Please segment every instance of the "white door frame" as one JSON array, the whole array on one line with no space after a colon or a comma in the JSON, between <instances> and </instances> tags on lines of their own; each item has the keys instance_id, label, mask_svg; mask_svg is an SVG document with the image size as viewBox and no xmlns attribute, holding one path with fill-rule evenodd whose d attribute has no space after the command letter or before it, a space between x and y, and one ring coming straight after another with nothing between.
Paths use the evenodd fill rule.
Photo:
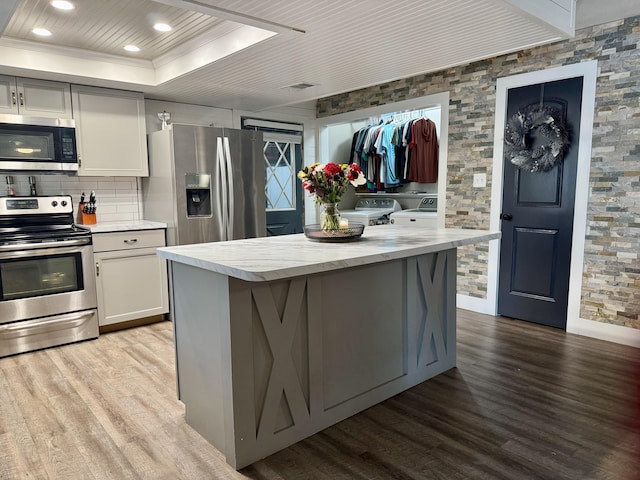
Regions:
<instances>
[{"instance_id":1,"label":"white door frame","mask_svg":"<svg viewBox=\"0 0 640 480\"><path fill-rule=\"evenodd\" d=\"M567 316L567 331L576 331L579 320L587 217L587 208L589 192L589 179L595 102L596 82L598 71L597 60L506 77L497 79L496 92L496 102L494 134L494 148L490 216L490 230L495 231L500 229L500 214L502 207L503 173L503 151L508 89L582 76L583 82L578 158L572 240ZM500 241L490 242L489 250L487 296L487 313L497 314L498 280L500 249Z\"/></svg>"}]
</instances>

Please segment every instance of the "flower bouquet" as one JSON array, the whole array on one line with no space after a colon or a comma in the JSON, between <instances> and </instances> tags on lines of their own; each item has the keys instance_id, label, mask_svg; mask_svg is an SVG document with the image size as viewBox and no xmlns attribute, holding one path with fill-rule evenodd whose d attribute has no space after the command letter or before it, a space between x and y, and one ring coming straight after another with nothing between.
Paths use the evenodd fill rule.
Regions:
<instances>
[{"instance_id":1,"label":"flower bouquet","mask_svg":"<svg viewBox=\"0 0 640 480\"><path fill-rule=\"evenodd\" d=\"M322 164L316 163L302 169L297 176L302 182L303 188L308 191L310 195L315 196L314 201L323 207L320 224L323 231L340 230L340 220L337 205L350 182L354 187L367 182L358 164L340 164L332 163Z\"/></svg>"}]
</instances>

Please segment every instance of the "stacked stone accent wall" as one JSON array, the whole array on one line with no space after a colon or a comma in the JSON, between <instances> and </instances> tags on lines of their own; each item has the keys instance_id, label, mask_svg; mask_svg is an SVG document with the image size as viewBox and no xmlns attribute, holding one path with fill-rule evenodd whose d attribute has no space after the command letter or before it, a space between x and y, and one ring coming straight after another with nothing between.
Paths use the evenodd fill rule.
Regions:
<instances>
[{"instance_id":1,"label":"stacked stone accent wall","mask_svg":"<svg viewBox=\"0 0 640 480\"><path fill-rule=\"evenodd\" d=\"M580 314L582 318L640 329L640 16L627 19L580 30L574 38L437 72L425 74L322 99L317 102L317 117L323 117L446 91L450 91L446 227L488 229L491 194L496 78L597 59L600 70L597 81L585 252ZM488 246L460 248L458 292L473 297L486 298L487 282ZM472 188L473 173L487 173L487 189Z\"/></svg>"}]
</instances>

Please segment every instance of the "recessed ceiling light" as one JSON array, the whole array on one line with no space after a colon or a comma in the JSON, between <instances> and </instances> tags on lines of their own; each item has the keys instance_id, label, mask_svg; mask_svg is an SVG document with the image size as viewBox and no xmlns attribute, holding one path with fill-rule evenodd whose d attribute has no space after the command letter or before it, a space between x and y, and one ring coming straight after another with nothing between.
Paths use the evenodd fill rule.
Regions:
<instances>
[{"instance_id":1,"label":"recessed ceiling light","mask_svg":"<svg viewBox=\"0 0 640 480\"><path fill-rule=\"evenodd\" d=\"M131 52L136 52L140 51L139 47L138 47L134 45L126 45L124 48L124 50Z\"/></svg>"},{"instance_id":2,"label":"recessed ceiling light","mask_svg":"<svg viewBox=\"0 0 640 480\"><path fill-rule=\"evenodd\" d=\"M70 2L65 0L53 0L50 2L53 7L62 10L72 10L76 7Z\"/></svg>"},{"instance_id":3,"label":"recessed ceiling light","mask_svg":"<svg viewBox=\"0 0 640 480\"><path fill-rule=\"evenodd\" d=\"M31 31L36 35L41 36L51 36L52 34L49 30L42 28L35 28Z\"/></svg>"},{"instance_id":4,"label":"recessed ceiling light","mask_svg":"<svg viewBox=\"0 0 640 480\"><path fill-rule=\"evenodd\" d=\"M162 32L168 32L172 30L172 28L170 25L162 23L157 23L152 27L156 30Z\"/></svg>"}]
</instances>

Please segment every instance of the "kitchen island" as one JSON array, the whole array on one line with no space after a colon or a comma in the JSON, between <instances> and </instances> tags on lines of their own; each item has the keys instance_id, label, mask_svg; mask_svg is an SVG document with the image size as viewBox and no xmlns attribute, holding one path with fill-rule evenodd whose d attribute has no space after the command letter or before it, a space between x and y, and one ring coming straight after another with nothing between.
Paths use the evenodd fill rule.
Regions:
<instances>
[{"instance_id":1,"label":"kitchen island","mask_svg":"<svg viewBox=\"0 0 640 480\"><path fill-rule=\"evenodd\" d=\"M455 366L456 362L456 247L499 238L499 232L385 226L367 227L361 240L345 243L321 243L309 240L303 234L161 248L157 254L169 261L175 337L178 395L186 407L186 422L224 454L228 463L237 470Z\"/></svg>"}]
</instances>

